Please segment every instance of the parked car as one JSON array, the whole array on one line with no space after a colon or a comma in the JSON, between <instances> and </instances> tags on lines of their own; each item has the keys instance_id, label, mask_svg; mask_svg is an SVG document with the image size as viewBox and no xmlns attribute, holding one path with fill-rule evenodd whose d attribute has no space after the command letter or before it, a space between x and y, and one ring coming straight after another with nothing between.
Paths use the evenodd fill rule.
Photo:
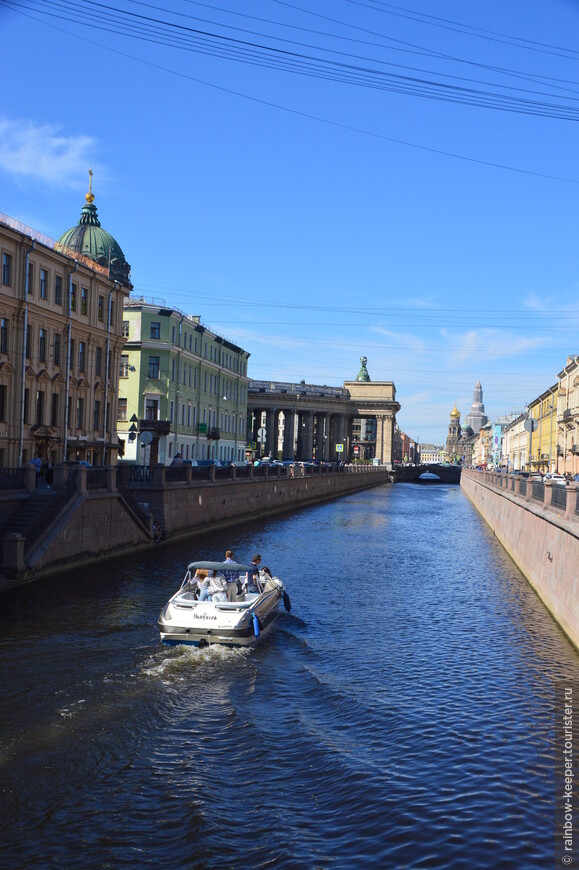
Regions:
<instances>
[{"instance_id":1,"label":"parked car","mask_svg":"<svg viewBox=\"0 0 579 870\"><path fill-rule=\"evenodd\" d=\"M189 459L185 459L183 460L182 461L182 465L188 466L198 467L198 463L199 464L197 460Z\"/></svg>"},{"instance_id":2,"label":"parked car","mask_svg":"<svg viewBox=\"0 0 579 870\"><path fill-rule=\"evenodd\" d=\"M551 480L555 484L566 485L566 479L563 475L556 473L546 473L544 480Z\"/></svg>"}]
</instances>

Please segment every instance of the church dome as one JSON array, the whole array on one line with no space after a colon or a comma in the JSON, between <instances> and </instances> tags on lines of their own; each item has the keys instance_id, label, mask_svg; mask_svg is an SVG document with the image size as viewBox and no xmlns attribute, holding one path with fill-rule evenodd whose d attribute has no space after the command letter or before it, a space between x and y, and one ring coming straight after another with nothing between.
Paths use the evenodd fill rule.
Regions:
<instances>
[{"instance_id":1,"label":"church dome","mask_svg":"<svg viewBox=\"0 0 579 870\"><path fill-rule=\"evenodd\" d=\"M92 184L92 172L91 181L78 224L67 231L58 240L58 244L65 248L89 258L105 268L109 269L110 277L124 285L131 287L129 277L130 267L119 244L108 232L101 227L91 188Z\"/></svg>"},{"instance_id":2,"label":"church dome","mask_svg":"<svg viewBox=\"0 0 579 870\"><path fill-rule=\"evenodd\" d=\"M453 410L451 412L450 416L454 418L460 418L460 413L456 407L456 405Z\"/></svg>"}]
</instances>

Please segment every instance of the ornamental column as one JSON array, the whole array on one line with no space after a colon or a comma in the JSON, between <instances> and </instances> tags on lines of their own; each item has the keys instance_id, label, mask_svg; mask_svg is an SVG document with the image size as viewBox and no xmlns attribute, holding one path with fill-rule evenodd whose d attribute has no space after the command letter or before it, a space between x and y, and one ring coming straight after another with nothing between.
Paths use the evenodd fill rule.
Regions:
<instances>
[{"instance_id":1,"label":"ornamental column","mask_svg":"<svg viewBox=\"0 0 579 870\"><path fill-rule=\"evenodd\" d=\"M284 409L284 429L283 452L283 459L290 460L294 458L295 430L295 413L293 409Z\"/></svg>"}]
</instances>

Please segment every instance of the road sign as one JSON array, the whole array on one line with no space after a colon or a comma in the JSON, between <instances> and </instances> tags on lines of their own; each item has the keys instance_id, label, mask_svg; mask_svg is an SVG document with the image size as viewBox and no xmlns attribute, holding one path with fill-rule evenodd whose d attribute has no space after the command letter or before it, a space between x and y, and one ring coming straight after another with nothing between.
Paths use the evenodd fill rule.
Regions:
<instances>
[{"instance_id":1,"label":"road sign","mask_svg":"<svg viewBox=\"0 0 579 870\"><path fill-rule=\"evenodd\" d=\"M141 432L139 436L141 443L145 446L151 443L153 439L153 435L151 431L144 430L146 431Z\"/></svg>"},{"instance_id":2,"label":"road sign","mask_svg":"<svg viewBox=\"0 0 579 870\"><path fill-rule=\"evenodd\" d=\"M343 452L344 448L344 445L342 444L337 444L335 450L336 448L336 452Z\"/></svg>"},{"instance_id":3,"label":"road sign","mask_svg":"<svg viewBox=\"0 0 579 870\"><path fill-rule=\"evenodd\" d=\"M264 427L260 427L258 431L258 440L261 439L265 439L266 435L266 430Z\"/></svg>"},{"instance_id":4,"label":"road sign","mask_svg":"<svg viewBox=\"0 0 579 870\"><path fill-rule=\"evenodd\" d=\"M261 444L264 444L266 441L266 437L264 436L258 435L257 441Z\"/></svg>"},{"instance_id":5,"label":"road sign","mask_svg":"<svg viewBox=\"0 0 579 870\"><path fill-rule=\"evenodd\" d=\"M524 428L526 431L533 432L538 428L538 423L534 418L530 417L525 420L524 424Z\"/></svg>"}]
</instances>

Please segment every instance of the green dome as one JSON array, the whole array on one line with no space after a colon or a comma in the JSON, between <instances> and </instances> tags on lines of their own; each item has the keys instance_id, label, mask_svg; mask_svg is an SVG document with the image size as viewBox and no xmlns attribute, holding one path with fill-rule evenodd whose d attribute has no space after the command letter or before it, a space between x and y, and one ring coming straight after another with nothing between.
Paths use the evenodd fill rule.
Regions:
<instances>
[{"instance_id":1,"label":"green dome","mask_svg":"<svg viewBox=\"0 0 579 870\"><path fill-rule=\"evenodd\" d=\"M96 207L93 203L94 196L89 192L86 197L87 202L83 207L78 224L63 234L58 240L58 244L93 260L110 271L110 277L126 286L131 286L129 278L130 267L121 248L115 239L101 227Z\"/></svg>"}]
</instances>

